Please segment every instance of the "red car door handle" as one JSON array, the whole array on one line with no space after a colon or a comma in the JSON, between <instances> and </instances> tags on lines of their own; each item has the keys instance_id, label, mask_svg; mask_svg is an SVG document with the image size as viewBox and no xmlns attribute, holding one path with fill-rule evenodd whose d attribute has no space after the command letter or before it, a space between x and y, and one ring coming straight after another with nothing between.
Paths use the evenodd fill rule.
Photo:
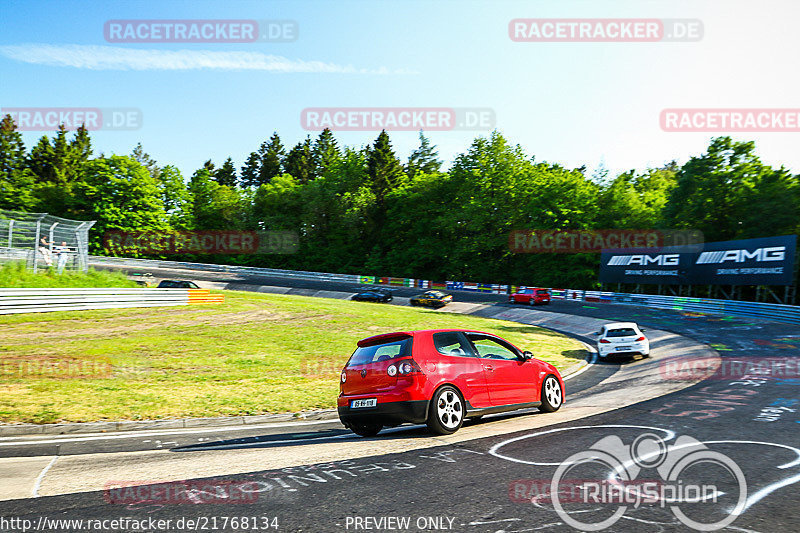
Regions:
<instances>
[{"instance_id":1,"label":"red car door handle","mask_svg":"<svg viewBox=\"0 0 800 533\"><path fill-rule=\"evenodd\" d=\"M493 366L489 365L485 365L484 368L489 371L493 371Z\"/></svg>"}]
</instances>

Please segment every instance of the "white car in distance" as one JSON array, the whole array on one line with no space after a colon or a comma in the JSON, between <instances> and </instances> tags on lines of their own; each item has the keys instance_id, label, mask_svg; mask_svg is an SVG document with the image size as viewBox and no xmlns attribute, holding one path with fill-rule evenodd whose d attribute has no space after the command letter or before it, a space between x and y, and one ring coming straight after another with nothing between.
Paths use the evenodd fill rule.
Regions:
<instances>
[{"instance_id":1,"label":"white car in distance","mask_svg":"<svg viewBox=\"0 0 800 533\"><path fill-rule=\"evenodd\" d=\"M648 358L650 350L649 341L636 323L632 322L616 322L606 324L595 334L598 336L597 343L597 350L599 359L603 360L612 355L631 355L638 354Z\"/></svg>"}]
</instances>

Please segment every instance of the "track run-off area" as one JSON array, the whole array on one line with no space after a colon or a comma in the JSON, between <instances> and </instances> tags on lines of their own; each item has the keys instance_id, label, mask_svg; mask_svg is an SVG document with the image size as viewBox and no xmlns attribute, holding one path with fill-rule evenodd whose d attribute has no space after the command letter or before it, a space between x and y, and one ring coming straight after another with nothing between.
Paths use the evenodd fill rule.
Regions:
<instances>
[{"instance_id":1,"label":"track run-off area","mask_svg":"<svg viewBox=\"0 0 800 533\"><path fill-rule=\"evenodd\" d=\"M557 301L543 308L508 305L505 296L456 292L455 302L441 312L460 312L542 326L587 342L587 365L572 369L566 380L566 403L557 413L543 414L534 410L484 417L445 437L431 437L423 426L399 426L368 439L354 436L333 418L269 424L142 430L114 433L14 436L0 437L0 516L42 525L42 520L150 520L139 530L402 531L576 531L581 525L614 519L607 531L692 531L690 519L731 531L800 531L800 425L800 379L795 375L752 375L739 373L733 361L766 361L796 369L800 350L800 328L787 324L609 304ZM715 486L713 493L669 494L655 500L567 502L555 506L547 487L564 465L579 465L579 454L617 453L626 444L629 456L619 458L628 480ZM205 287L345 298L358 289L348 284L194 271L150 270L155 277L193 279ZM591 353L592 334L607 321L634 321L645 328L653 349L649 359L601 362ZM738 468L747 484L712 461L686 466L682 479L665 479L659 471L683 449L723 455ZM573 485L607 481L614 465L593 465L562 473ZM176 481L184 481L190 497L172 498L162 496ZM393 304L405 305L415 289L399 288ZM696 369L703 370L689 376L676 371L686 361ZM86 524L56 527L49 530L85 530ZM138 485L137 491L116 489ZM670 449L652 448L655 442ZM119 530L136 529L129 523Z\"/></svg>"}]
</instances>

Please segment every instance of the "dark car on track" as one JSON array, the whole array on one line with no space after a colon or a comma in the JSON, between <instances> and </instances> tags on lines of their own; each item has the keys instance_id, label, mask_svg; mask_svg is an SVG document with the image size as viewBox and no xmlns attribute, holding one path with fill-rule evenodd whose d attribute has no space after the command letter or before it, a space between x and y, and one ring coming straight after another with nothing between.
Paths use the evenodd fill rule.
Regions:
<instances>
[{"instance_id":1,"label":"dark car on track","mask_svg":"<svg viewBox=\"0 0 800 533\"><path fill-rule=\"evenodd\" d=\"M373 302L382 303L387 303L393 301L393 290L382 288L376 288L360 292L352 296L351 299L355 301Z\"/></svg>"},{"instance_id":2,"label":"dark car on track","mask_svg":"<svg viewBox=\"0 0 800 533\"><path fill-rule=\"evenodd\" d=\"M436 290L430 290L418 295L410 298L410 305L415 306L420 306L436 308L440 308L452 302L452 295Z\"/></svg>"},{"instance_id":3,"label":"dark car on track","mask_svg":"<svg viewBox=\"0 0 800 533\"><path fill-rule=\"evenodd\" d=\"M192 281L182 280L163 280L159 283L157 288L183 288L196 289L200 288L196 283Z\"/></svg>"},{"instance_id":4,"label":"dark car on track","mask_svg":"<svg viewBox=\"0 0 800 533\"><path fill-rule=\"evenodd\" d=\"M514 304L519 303L532 305L549 304L551 296L547 288L525 288L509 295L509 303Z\"/></svg>"},{"instance_id":5,"label":"dark car on track","mask_svg":"<svg viewBox=\"0 0 800 533\"><path fill-rule=\"evenodd\" d=\"M342 371L337 405L340 419L345 426L361 436L374 436L385 426L394 426L404 423L426 423L433 434L449 434L458 430L466 418L533 407L545 412L554 412L564 403L564 383L557 369L549 363L534 358L531 352L521 350L502 338L484 332L464 330L424 330L383 334L361 340Z\"/></svg>"}]
</instances>

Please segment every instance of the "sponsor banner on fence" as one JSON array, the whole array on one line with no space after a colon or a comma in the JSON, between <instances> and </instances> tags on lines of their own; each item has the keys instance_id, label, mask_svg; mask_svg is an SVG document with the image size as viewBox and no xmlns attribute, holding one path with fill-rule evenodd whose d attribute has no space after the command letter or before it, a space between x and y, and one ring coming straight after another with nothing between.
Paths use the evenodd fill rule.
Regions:
<instances>
[{"instance_id":1,"label":"sponsor banner on fence","mask_svg":"<svg viewBox=\"0 0 800 533\"><path fill-rule=\"evenodd\" d=\"M648 230L626 229L565 230L543 229L522 229L512 231L509 236L509 249L515 253L600 253L604 249L637 249L655 251L672 246L699 246L703 241L703 233L697 230Z\"/></svg>"},{"instance_id":2,"label":"sponsor banner on fence","mask_svg":"<svg viewBox=\"0 0 800 533\"><path fill-rule=\"evenodd\" d=\"M698 253L694 259L692 275L693 282L699 284L756 285L791 285L793 281L793 273L796 243L796 235L710 243L706 244L702 252Z\"/></svg>"},{"instance_id":3,"label":"sponsor banner on fence","mask_svg":"<svg viewBox=\"0 0 800 533\"><path fill-rule=\"evenodd\" d=\"M112 230L105 233L103 239L103 247L106 252L121 256L138 253L155 255L192 254L291 254L296 253L299 246L299 237L296 231L199 231L173 232L145 232L139 231L129 232Z\"/></svg>"},{"instance_id":4,"label":"sponsor banner on fence","mask_svg":"<svg viewBox=\"0 0 800 533\"><path fill-rule=\"evenodd\" d=\"M666 247L657 253L626 250L604 250L601 255L599 280L605 283L748 285L792 285L796 241L796 235L785 236L707 243L699 251L693 246Z\"/></svg>"}]
</instances>

